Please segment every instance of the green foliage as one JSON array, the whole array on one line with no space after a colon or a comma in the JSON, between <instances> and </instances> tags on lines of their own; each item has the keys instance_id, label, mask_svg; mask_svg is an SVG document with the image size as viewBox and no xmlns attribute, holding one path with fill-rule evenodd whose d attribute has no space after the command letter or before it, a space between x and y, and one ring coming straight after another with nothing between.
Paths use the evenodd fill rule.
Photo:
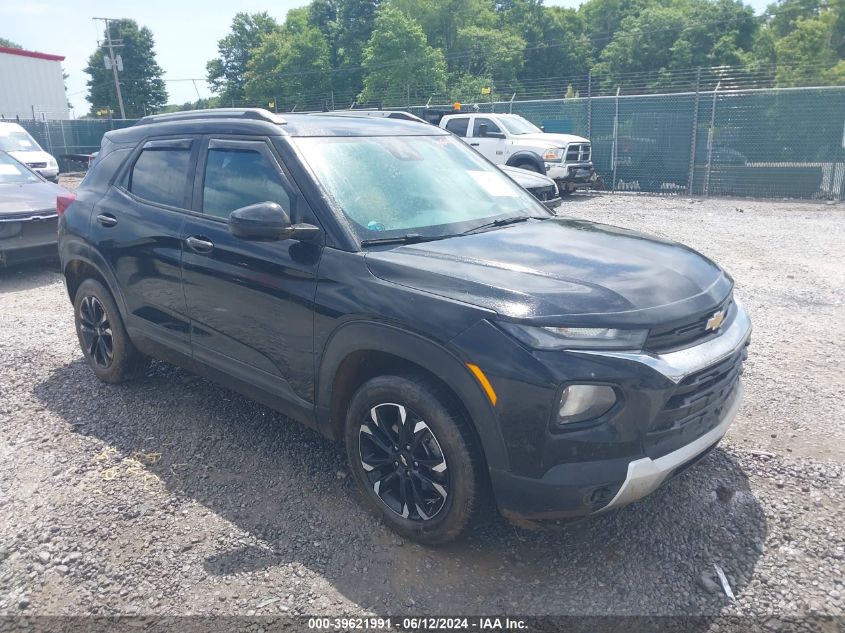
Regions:
<instances>
[{"instance_id":1,"label":"green foliage","mask_svg":"<svg viewBox=\"0 0 845 633\"><path fill-rule=\"evenodd\" d=\"M842 61L837 59L837 52L831 44L836 16L830 11L817 18L796 19L793 30L775 43L775 50L778 63L777 78L779 85L789 86L793 85L824 84L832 77L841 76L841 71Z\"/></svg>"},{"instance_id":2,"label":"green foliage","mask_svg":"<svg viewBox=\"0 0 845 633\"><path fill-rule=\"evenodd\" d=\"M276 107L289 109L296 105L303 95L327 92L330 66L330 50L328 42L319 29L304 22L299 24L286 24L284 28L265 36L249 62L245 78L245 95L247 100L255 102L271 97L276 103Z\"/></svg>"},{"instance_id":3,"label":"green foliage","mask_svg":"<svg viewBox=\"0 0 845 633\"><path fill-rule=\"evenodd\" d=\"M2 37L0 37L0 46L11 48L22 49L22 46L12 41Z\"/></svg>"},{"instance_id":4,"label":"green foliage","mask_svg":"<svg viewBox=\"0 0 845 633\"><path fill-rule=\"evenodd\" d=\"M240 12L233 17L230 33L218 41L218 57L207 62L207 77L211 90L220 97L222 103L240 102L244 97L244 88L247 65L252 53L262 42L262 37L278 30L278 23L266 12L251 14Z\"/></svg>"},{"instance_id":5,"label":"green foliage","mask_svg":"<svg viewBox=\"0 0 845 633\"><path fill-rule=\"evenodd\" d=\"M133 118L156 112L167 104L167 92L162 78L163 72L156 60L154 49L154 39L151 31L146 27L139 27L135 21L130 19L121 19L111 23L111 38L122 40L122 46L114 52L122 57L123 71L119 72L119 79L127 118ZM104 58L109 55L104 47L99 47L89 58L85 72L89 75L87 99L92 106L92 113L103 108L110 108L115 116L119 116L119 106L113 79L113 71L105 67Z\"/></svg>"},{"instance_id":6,"label":"green foliage","mask_svg":"<svg viewBox=\"0 0 845 633\"><path fill-rule=\"evenodd\" d=\"M418 23L398 9L389 4L380 9L371 38L364 49L362 62L365 72L364 86L359 97L362 102L381 102L385 94L397 101L408 86L425 81L432 92L445 89L446 67L443 52L427 44L425 33Z\"/></svg>"},{"instance_id":7,"label":"green foliage","mask_svg":"<svg viewBox=\"0 0 845 633\"><path fill-rule=\"evenodd\" d=\"M339 95L338 107L345 107L356 98L372 103L405 104L409 88L414 99L426 101L432 94L472 102L491 98L482 88L492 88L494 98L527 89L541 79L562 78L555 94L584 94L582 81L591 70L594 84L604 89L668 89L681 71L689 76L695 67L748 66L768 75L774 71L779 85L842 82L842 61L845 56L845 0L781 0L759 16L742 0L587 0L577 9L548 6L541 0L311 0L307 6L291 10L281 26L265 13L235 15L230 34L219 41L219 58L208 62L209 82L223 104L276 100L283 110L299 103L314 105Z\"/></svg>"}]
</instances>

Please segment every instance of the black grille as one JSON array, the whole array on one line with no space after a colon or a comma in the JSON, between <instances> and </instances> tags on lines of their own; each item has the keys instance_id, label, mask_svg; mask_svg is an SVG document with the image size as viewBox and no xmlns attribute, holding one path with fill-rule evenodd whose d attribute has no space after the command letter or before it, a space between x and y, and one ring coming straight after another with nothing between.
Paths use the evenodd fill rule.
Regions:
<instances>
[{"instance_id":1,"label":"black grille","mask_svg":"<svg viewBox=\"0 0 845 633\"><path fill-rule=\"evenodd\" d=\"M652 329L645 344L645 350L653 352L665 352L679 349L703 342L707 339L716 336L731 323L736 314L736 310L731 295L718 306L678 322ZM721 327L714 331L707 328L707 324L717 311L721 311L725 315Z\"/></svg>"},{"instance_id":2,"label":"black grille","mask_svg":"<svg viewBox=\"0 0 845 633\"><path fill-rule=\"evenodd\" d=\"M31 168L46 168L47 165L46 162L32 162L26 164Z\"/></svg>"},{"instance_id":3,"label":"black grille","mask_svg":"<svg viewBox=\"0 0 845 633\"><path fill-rule=\"evenodd\" d=\"M566 161L586 161L590 160L591 147L590 144L577 144L570 144L567 149Z\"/></svg>"},{"instance_id":4,"label":"black grille","mask_svg":"<svg viewBox=\"0 0 845 633\"><path fill-rule=\"evenodd\" d=\"M705 369L690 375L681 381L661 412L655 419L646 438L647 453L652 457L663 455L691 442L716 426L722 418L725 410L734 396L742 371L742 366L748 352L745 346L729 357Z\"/></svg>"}]
</instances>

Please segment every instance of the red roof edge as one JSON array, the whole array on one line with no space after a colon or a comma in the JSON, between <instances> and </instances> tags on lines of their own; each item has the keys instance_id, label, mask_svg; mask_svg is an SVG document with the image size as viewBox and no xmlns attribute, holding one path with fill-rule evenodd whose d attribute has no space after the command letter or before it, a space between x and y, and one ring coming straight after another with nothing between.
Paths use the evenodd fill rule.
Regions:
<instances>
[{"instance_id":1,"label":"red roof edge","mask_svg":"<svg viewBox=\"0 0 845 633\"><path fill-rule=\"evenodd\" d=\"M49 54L10 47L0 46L0 53L4 53L21 56L54 61L64 61L66 57L62 56Z\"/></svg>"}]
</instances>

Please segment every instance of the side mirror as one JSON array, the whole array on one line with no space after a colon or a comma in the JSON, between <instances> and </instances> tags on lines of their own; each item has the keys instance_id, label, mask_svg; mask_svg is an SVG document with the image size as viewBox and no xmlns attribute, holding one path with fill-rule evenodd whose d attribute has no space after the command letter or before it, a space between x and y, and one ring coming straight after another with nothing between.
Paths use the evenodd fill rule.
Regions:
<instances>
[{"instance_id":1,"label":"side mirror","mask_svg":"<svg viewBox=\"0 0 845 633\"><path fill-rule=\"evenodd\" d=\"M488 132L489 128L488 124L484 123L480 123L478 127L479 133L479 137L483 138L488 136Z\"/></svg>"},{"instance_id":2,"label":"side mirror","mask_svg":"<svg viewBox=\"0 0 845 633\"><path fill-rule=\"evenodd\" d=\"M304 240L313 239L319 232L319 228L309 224L292 224L288 215L279 204L267 201L246 206L236 210L231 213L228 220L229 231L236 237L250 241L277 241L289 239Z\"/></svg>"}]
</instances>

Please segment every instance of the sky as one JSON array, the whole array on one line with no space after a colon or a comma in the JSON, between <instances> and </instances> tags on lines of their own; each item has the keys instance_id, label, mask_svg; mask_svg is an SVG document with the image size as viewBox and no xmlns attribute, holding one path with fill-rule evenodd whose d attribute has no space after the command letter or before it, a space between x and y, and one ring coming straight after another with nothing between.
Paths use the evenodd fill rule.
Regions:
<instances>
[{"instance_id":1,"label":"sky","mask_svg":"<svg viewBox=\"0 0 845 633\"><path fill-rule=\"evenodd\" d=\"M73 107L72 116L83 116L90 108L85 98L87 75L82 71L102 34L102 22L95 22L92 17L130 18L151 29L154 35L157 59L164 72L170 102L179 104L211 95L204 81L206 62L217 55L216 44L227 32L233 16L238 11L252 12L267 11L281 23L289 9L307 4L309 0L275 0L271 3L251 0L149 0L139 1L113 0L107 3L84 0L25 0L0 2L0 36L18 43L26 49L65 56L64 69L68 75L67 84L68 98ZM581 0L546 0L547 5L577 7ZM769 0L749 0L758 13L764 9Z\"/></svg>"}]
</instances>

